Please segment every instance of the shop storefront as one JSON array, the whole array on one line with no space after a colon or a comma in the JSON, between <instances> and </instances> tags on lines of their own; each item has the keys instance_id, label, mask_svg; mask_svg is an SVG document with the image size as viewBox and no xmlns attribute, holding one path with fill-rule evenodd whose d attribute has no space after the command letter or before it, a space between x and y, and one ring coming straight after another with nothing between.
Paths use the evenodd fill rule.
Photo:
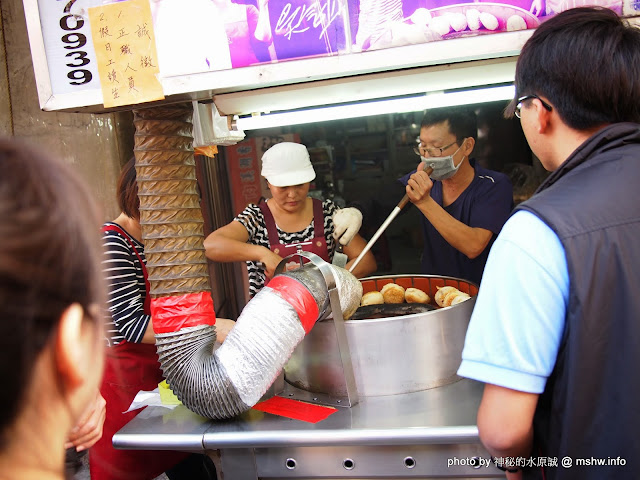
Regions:
<instances>
[{"instance_id":1,"label":"shop storefront","mask_svg":"<svg viewBox=\"0 0 640 480\"><path fill-rule=\"evenodd\" d=\"M199 174L204 220L190 218L182 223L196 226L187 235L197 251L204 233L225 221L265 194L260 177L260 155L275 142L292 141L306 144L317 174L313 194L345 204L414 168L418 160L412 156L423 110L437 106L472 105L479 118L478 162L510 174L520 201L533 192L540 172L519 131L501 117L501 110L514 95L513 82L517 54L538 24L551 16L580 2L526 2L370 1L307 0L234 3L221 1L135 0L113 2L24 0L42 110L96 113L133 109L137 122L137 154L152 166L156 152L180 150ZM113 438L117 448L179 450L209 453L227 478L502 478L500 472L482 463L488 456L478 439L475 418L482 384L455 377L455 366L442 370L444 356L458 357L464 331L448 332L459 316L467 321L474 303L470 302L427 314L443 323L438 331L422 336L401 327L398 338L411 339L410 345L374 343L374 339L387 338L381 332L370 334L376 359L358 358L354 332L335 330L339 346L348 341L353 356L335 356L348 394L312 388L318 378L296 385L278 378L268 392L278 398L328 406L334 411L324 419L299 418L256 409L209 421L183 405L171 410L151 406ZM185 267L178 278L162 278L163 259L149 256L156 295L192 294L211 288L215 302L228 302L240 310L246 301L242 272L195 269L211 279L174 292L171 280L197 278ZM418 375L434 376L437 381L415 388L402 384L391 393L374 389L368 395L362 366L414 355L413 365L427 365ZM406 261L394 256L383 270L387 280L428 289L454 284L473 296L478 286L456 278L421 278ZM198 162L193 162L189 135L176 134L187 122L181 117L174 131L173 107L191 109L201 117L193 122L198 142ZM412 243L411 220L402 220L389 234L408 242L393 250L419 251ZM158 210L181 209L181 201L161 191L157 193ZM600 2L622 15L638 20L632 3ZM377 381L391 386L405 367L398 365L378 376ZM147 239L175 228L150 222ZM148 177L149 189L162 182ZM459 339L452 351L449 334ZM180 137L181 145L163 145ZM424 352L440 354L436 361ZM353 396L354 381L361 395Z\"/></svg>"}]
</instances>

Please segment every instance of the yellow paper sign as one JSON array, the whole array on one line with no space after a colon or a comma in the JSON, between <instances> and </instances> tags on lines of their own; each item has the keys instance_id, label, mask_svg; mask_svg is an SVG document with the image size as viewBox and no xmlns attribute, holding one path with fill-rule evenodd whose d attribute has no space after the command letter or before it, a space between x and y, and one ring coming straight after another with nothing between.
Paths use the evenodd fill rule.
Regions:
<instances>
[{"instance_id":1,"label":"yellow paper sign","mask_svg":"<svg viewBox=\"0 0 640 480\"><path fill-rule=\"evenodd\" d=\"M101 82L104 107L112 107L133 104L163 99L164 95L161 84L157 77L159 70L150 6L148 0L127 0L90 8L89 15L98 70Z\"/></svg>"}]
</instances>

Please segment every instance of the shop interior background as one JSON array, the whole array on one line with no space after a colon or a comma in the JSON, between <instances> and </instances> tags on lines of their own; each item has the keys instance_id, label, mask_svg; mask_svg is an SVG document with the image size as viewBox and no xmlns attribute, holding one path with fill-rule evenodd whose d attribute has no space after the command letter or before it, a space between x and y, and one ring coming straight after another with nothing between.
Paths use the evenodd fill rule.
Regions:
<instances>
[{"instance_id":1,"label":"shop interior background","mask_svg":"<svg viewBox=\"0 0 640 480\"><path fill-rule=\"evenodd\" d=\"M220 147L220 156L229 171L229 151L258 140L262 151L275 143L294 139L307 146L317 175L309 194L319 199L330 198L342 207L360 198L379 198L379 205L390 205L387 210L382 207L376 213L376 218L367 220L360 232L366 239L370 238L401 198L394 198L384 187L417 167L419 160L413 150L418 137L423 111L362 117L247 131L245 140L234 147ZM473 156L479 164L487 168L508 174L514 186L514 202L518 203L531 195L547 174L529 149L518 119L504 119L503 114L507 101L470 105L478 116L478 136ZM410 204L404 213L395 219L373 248L379 268L375 274L419 273L422 242L419 221L420 212ZM229 181L232 190L239 188L239 180L230 176ZM268 195L264 180L260 178L261 196ZM227 220L231 221L234 213L229 210ZM234 210L239 211L242 207L238 204Z\"/></svg>"}]
</instances>

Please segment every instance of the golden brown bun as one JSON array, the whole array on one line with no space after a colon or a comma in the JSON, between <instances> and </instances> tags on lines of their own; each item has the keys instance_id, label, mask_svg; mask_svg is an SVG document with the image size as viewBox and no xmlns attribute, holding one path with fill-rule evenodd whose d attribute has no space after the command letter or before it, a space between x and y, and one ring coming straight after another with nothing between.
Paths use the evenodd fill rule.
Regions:
<instances>
[{"instance_id":1,"label":"golden brown bun","mask_svg":"<svg viewBox=\"0 0 640 480\"><path fill-rule=\"evenodd\" d=\"M452 306L463 302L471 298L468 294L461 292L461 293L455 296L452 300L450 304L450 306Z\"/></svg>"},{"instance_id":2,"label":"golden brown bun","mask_svg":"<svg viewBox=\"0 0 640 480\"><path fill-rule=\"evenodd\" d=\"M442 302L443 307L455 305L470 298L469 295L456 289L455 289L446 294Z\"/></svg>"},{"instance_id":3,"label":"golden brown bun","mask_svg":"<svg viewBox=\"0 0 640 480\"><path fill-rule=\"evenodd\" d=\"M380 304L384 304L384 299L382 294L378 291L371 291L366 293L362 297L361 302L361 306Z\"/></svg>"},{"instance_id":4,"label":"golden brown bun","mask_svg":"<svg viewBox=\"0 0 640 480\"><path fill-rule=\"evenodd\" d=\"M426 304L430 302L430 298L425 292L421 290L416 288L411 287L406 289L405 294L405 299L407 303L419 303Z\"/></svg>"},{"instance_id":5,"label":"golden brown bun","mask_svg":"<svg viewBox=\"0 0 640 480\"><path fill-rule=\"evenodd\" d=\"M453 291L458 291L455 287L451 286L446 286L444 287L437 287L437 290L434 296L434 298L436 302L440 307L445 306L444 303L444 299L446 295Z\"/></svg>"},{"instance_id":6,"label":"golden brown bun","mask_svg":"<svg viewBox=\"0 0 640 480\"><path fill-rule=\"evenodd\" d=\"M461 294L460 290L455 289L446 294L443 299L442 304L443 307L450 306L452 302L457 296Z\"/></svg>"},{"instance_id":7,"label":"golden brown bun","mask_svg":"<svg viewBox=\"0 0 640 480\"><path fill-rule=\"evenodd\" d=\"M397 284L393 283L388 284L384 285L380 292L382 294L385 303L394 304L403 303L405 299L405 289L401 286Z\"/></svg>"}]
</instances>

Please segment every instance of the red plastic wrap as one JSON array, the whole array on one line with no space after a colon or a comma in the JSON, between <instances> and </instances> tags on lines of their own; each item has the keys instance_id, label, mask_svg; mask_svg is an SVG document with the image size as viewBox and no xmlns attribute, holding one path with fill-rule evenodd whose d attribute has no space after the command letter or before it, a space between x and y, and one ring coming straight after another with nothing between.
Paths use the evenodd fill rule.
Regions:
<instances>
[{"instance_id":1,"label":"red plastic wrap","mask_svg":"<svg viewBox=\"0 0 640 480\"><path fill-rule=\"evenodd\" d=\"M336 408L311 404L297 400L275 396L265 401L256 404L253 409L289 418L303 421L311 423L316 423L327 418L330 415L336 412Z\"/></svg>"},{"instance_id":2,"label":"red plastic wrap","mask_svg":"<svg viewBox=\"0 0 640 480\"><path fill-rule=\"evenodd\" d=\"M307 288L301 283L291 277L283 276L276 276L271 280L266 288L270 288L277 291L285 300L293 306L297 313L306 335L312 329L319 315L319 310L314 298Z\"/></svg>"},{"instance_id":3,"label":"red plastic wrap","mask_svg":"<svg viewBox=\"0 0 640 480\"><path fill-rule=\"evenodd\" d=\"M189 294L156 298L151 300L151 312L153 323L153 328L155 333L166 333L175 332L184 328L202 325L214 325L216 318L210 291Z\"/></svg>"}]
</instances>

